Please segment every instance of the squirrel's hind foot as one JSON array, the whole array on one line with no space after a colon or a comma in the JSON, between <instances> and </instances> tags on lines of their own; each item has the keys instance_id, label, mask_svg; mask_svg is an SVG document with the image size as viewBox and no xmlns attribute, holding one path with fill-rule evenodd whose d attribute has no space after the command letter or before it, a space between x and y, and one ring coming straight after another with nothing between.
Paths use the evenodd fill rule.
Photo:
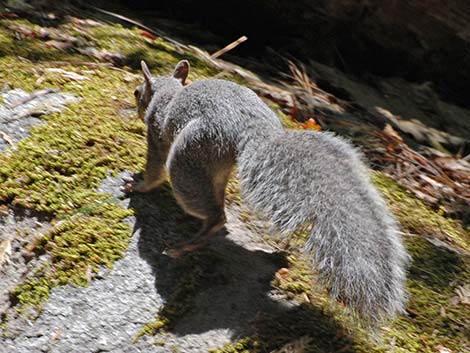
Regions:
<instances>
[{"instance_id":1,"label":"squirrel's hind foot","mask_svg":"<svg viewBox=\"0 0 470 353\"><path fill-rule=\"evenodd\" d=\"M150 183L146 182L145 180L143 181L136 181L131 177L125 177L127 178L123 178L124 183L120 188L121 191L127 194L133 192L146 193L151 191L158 187L161 183L161 181L160 180Z\"/></svg>"},{"instance_id":2,"label":"squirrel's hind foot","mask_svg":"<svg viewBox=\"0 0 470 353\"><path fill-rule=\"evenodd\" d=\"M203 225L201 229L193 239L187 242L183 243L176 247L167 250L163 253L172 258L178 258L182 257L186 253L191 252L199 249L205 246L210 237L222 228L226 222L226 218L224 213L223 213L217 217L212 218L212 220L205 220Z\"/></svg>"}]
</instances>

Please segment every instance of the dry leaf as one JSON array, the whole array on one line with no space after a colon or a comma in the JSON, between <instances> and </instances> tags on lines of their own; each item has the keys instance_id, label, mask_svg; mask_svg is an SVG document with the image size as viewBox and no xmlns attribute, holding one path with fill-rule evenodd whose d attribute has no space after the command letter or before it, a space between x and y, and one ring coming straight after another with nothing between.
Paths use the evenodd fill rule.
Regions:
<instances>
[{"instance_id":1,"label":"dry leaf","mask_svg":"<svg viewBox=\"0 0 470 353\"><path fill-rule=\"evenodd\" d=\"M58 327L58 329L57 327L51 337L51 341L53 342L58 340L62 334L62 331L60 327Z\"/></svg>"},{"instance_id":2,"label":"dry leaf","mask_svg":"<svg viewBox=\"0 0 470 353\"><path fill-rule=\"evenodd\" d=\"M306 122L302 124L303 128L306 129L318 131L322 130L321 129L320 124L319 126L313 118L311 118L306 121Z\"/></svg>"},{"instance_id":3,"label":"dry leaf","mask_svg":"<svg viewBox=\"0 0 470 353\"><path fill-rule=\"evenodd\" d=\"M4 132L2 131L0 131L0 134L1 136L8 144L13 145L14 145L14 142L12 138Z\"/></svg>"},{"instance_id":4,"label":"dry leaf","mask_svg":"<svg viewBox=\"0 0 470 353\"><path fill-rule=\"evenodd\" d=\"M158 38L158 37L153 34L149 32L144 30L140 30L140 34L145 37L149 39L154 40Z\"/></svg>"},{"instance_id":5,"label":"dry leaf","mask_svg":"<svg viewBox=\"0 0 470 353\"><path fill-rule=\"evenodd\" d=\"M0 268L4 263L8 263L12 253L11 244L11 239L6 239L1 242L0 243Z\"/></svg>"},{"instance_id":6,"label":"dry leaf","mask_svg":"<svg viewBox=\"0 0 470 353\"><path fill-rule=\"evenodd\" d=\"M81 19L74 17L72 17L70 21L76 25L83 27L94 27L103 26L103 23L94 20L88 19Z\"/></svg>"},{"instance_id":7,"label":"dry leaf","mask_svg":"<svg viewBox=\"0 0 470 353\"><path fill-rule=\"evenodd\" d=\"M72 80L80 81L89 80L89 78L85 76L75 73L76 72L67 71L57 68L49 68L45 70L48 72L59 73L63 77L68 78Z\"/></svg>"},{"instance_id":8,"label":"dry leaf","mask_svg":"<svg viewBox=\"0 0 470 353\"><path fill-rule=\"evenodd\" d=\"M440 353L453 353L450 349L442 345L436 345L434 348Z\"/></svg>"},{"instance_id":9,"label":"dry leaf","mask_svg":"<svg viewBox=\"0 0 470 353\"><path fill-rule=\"evenodd\" d=\"M126 56L120 53L116 52L111 52L104 49L100 50L94 47L88 47L83 49L77 48L77 49L81 54L85 55L92 56L100 60L110 62L114 64L119 64L117 65L123 64L126 60Z\"/></svg>"},{"instance_id":10,"label":"dry leaf","mask_svg":"<svg viewBox=\"0 0 470 353\"><path fill-rule=\"evenodd\" d=\"M65 50L69 49L73 47L73 45L71 42L67 42L52 40L45 42L46 47L53 48L60 50Z\"/></svg>"},{"instance_id":11,"label":"dry leaf","mask_svg":"<svg viewBox=\"0 0 470 353\"><path fill-rule=\"evenodd\" d=\"M401 143L403 142L403 140L400 135L396 132L390 124L388 124L384 127L383 131L386 135L396 142Z\"/></svg>"},{"instance_id":12,"label":"dry leaf","mask_svg":"<svg viewBox=\"0 0 470 353\"><path fill-rule=\"evenodd\" d=\"M459 302L463 304L470 305L470 284L466 284L461 286L456 289L456 292L459 298Z\"/></svg>"}]
</instances>

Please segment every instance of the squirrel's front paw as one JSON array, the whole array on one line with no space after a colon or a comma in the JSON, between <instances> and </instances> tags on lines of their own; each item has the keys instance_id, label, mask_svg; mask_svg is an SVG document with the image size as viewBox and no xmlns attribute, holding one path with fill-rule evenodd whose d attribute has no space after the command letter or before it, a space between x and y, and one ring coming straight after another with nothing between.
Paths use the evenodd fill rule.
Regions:
<instances>
[{"instance_id":1,"label":"squirrel's front paw","mask_svg":"<svg viewBox=\"0 0 470 353\"><path fill-rule=\"evenodd\" d=\"M121 191L125 193L138 192L145 192L145 182L143 181L136 182L132 177L127 177L123 178L124 183L120 188Z\"/></svg>"}]
</instances>

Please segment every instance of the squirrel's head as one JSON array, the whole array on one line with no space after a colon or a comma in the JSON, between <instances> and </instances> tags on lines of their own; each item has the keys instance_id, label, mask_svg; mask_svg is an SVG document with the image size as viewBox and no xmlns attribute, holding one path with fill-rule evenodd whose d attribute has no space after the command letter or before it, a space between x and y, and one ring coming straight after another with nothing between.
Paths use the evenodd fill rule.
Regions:
<instances>
[{"instance_id":1,"label":"squirrel's head","mask_svg":"<svg viewBox=\"0 0 470 353\"><path fill-rule=\"evenodd\" d=\"M138 110L138 117L143 120L147 108L154 94L165 87L165 86L171 83L179 82L180 85L185 85L189 72L189 62L185 60L180 61L175 67L172 77L160 78L153 77L146 63L142 59L141 65L144 78L144 82L135 89L134 93Z\"/></svg>"}]
</instances>

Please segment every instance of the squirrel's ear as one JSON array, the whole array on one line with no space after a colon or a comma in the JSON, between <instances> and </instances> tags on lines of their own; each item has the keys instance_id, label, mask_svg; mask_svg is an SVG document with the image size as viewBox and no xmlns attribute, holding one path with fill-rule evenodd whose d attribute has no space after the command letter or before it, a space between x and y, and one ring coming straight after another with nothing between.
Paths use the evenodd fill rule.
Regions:
<instances>
[{"instance_id":1,"label":"squirrel's ear","mask_svg":"<svg viewBox=\"0 0 470 353\"><path fill-rule=\"evenodd\" d=\"M173 73L173 77L179 80L184 85L189 73L189 68L190 66L188 61L186 60L181 60L176 66Z\"/></svg>"},{"instance_id":2,"label":"squirrel's ear","mask_svg":"<svg viewBox=\"0 0 470 353\"><path fill-rule=\"evenodd\" d=\"M144 77L146 82L149 84L151 83L151 80L152 76L148 67L144 60L141 61L141 66Z\"/></svg>"}]
</instances>

